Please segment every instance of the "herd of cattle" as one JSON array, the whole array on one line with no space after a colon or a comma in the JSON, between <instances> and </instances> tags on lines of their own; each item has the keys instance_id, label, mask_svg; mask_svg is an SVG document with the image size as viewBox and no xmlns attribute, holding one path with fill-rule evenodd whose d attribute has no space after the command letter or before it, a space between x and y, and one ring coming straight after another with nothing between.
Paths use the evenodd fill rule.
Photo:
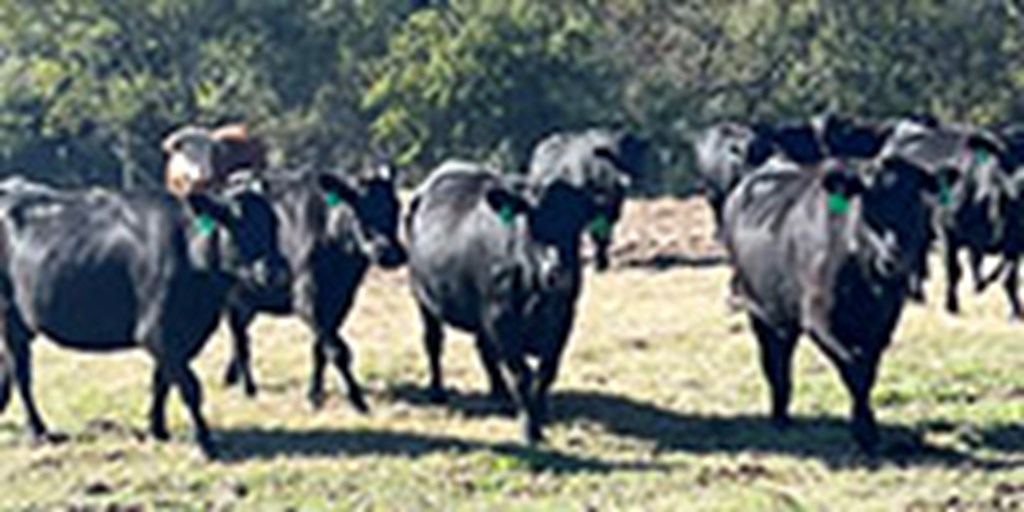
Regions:
<instances>
[{"instance_id":1,"label":"herd of cattle","mask_svg":"<svg viewBox=\"0 0 1024 512\"><path fill-rule=\"evenodd\" d=\"M177 386L192 418L197 444L207 456L216 451L202 413L202 390L190 363L224 316L233 342L224 379L255 395L247 327L258 313L299 316L312 331L313 346L308 398L314 408L324 403L324 372L330 362L345 384L352 407L363 412L368 407L352 367L352 351L339 332L369 266L408 267L412 294L420 313L429 365L429 397L439 403L446 399L441 365L444 324L473 333L493 399L519 409L527 443L541 441L548 400L572 326L582 282L581 238L592 238L598 270L608 267L608 250L626 193L640 166L645 144L623 132L599 129L552 135L536 146L527 173L503 173L487 165L454 160L443 163L415 190L403 217L393 169L383 162L349 173L268 168L264 143L238 124L213 130L182 127L164 139L166 192L61 189L15 177L0 181L0 413L16 388L24 406L31 435L44 440L51 437L36 407L31 390L31 341L39 332L61 346L94 352L143 347L154 359L149 429L155 439L167 439L164 405L170 389ZM835 363L853 399L853 436L867 450L878 442L870 395L878 363L908 297L922 300L929 244L940 239L950 277L946 306L957 311L958 249L967 246L977 288L1003 277L1014 317L1021 315L1016 288L1024 231L1016 169L1024 160L1024 135L912 118L873 124L828 114L805 123L773 126L726 123L708 128L693 140L696 160L735 272L730 285L732 300L749 314L771 390L773 421L787 422L792 354L799 334L808 333ZM1002 256L999 265L985 276L981 262L987 252Z\"/></svg>"}]
</instances>

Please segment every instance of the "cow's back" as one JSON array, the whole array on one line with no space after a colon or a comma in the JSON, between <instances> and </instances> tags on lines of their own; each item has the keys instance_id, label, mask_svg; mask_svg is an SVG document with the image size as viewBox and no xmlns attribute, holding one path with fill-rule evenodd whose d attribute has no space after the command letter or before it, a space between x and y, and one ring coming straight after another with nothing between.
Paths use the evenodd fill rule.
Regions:
<instances>
[{"instance_id":1,"label":"cow's back","mask_svg":"<svg viewBox=\"0 0 1024 512\"><path fill-rule=\"evenodd\" d=\"M51 198L29 195L7 199L3 208L5 258L3 272L11 284L9 299L16 306L29 327L45 333L58 342L80 348L100 350L121 348L138 343L137 333L142 323L155 320L158 311L178 313L182 319L175 327L183 328L186 316L193 322L202 320L191 314L197 301L177 296L196 283L185 282L190 278L187 244L181 227L183 211L172 199L161 195L125 197L116 194L63 192Z\"/></svg>"},{"instance_id":2,"label":"cow's back","mask_svg":"<svg viewBox=\"0 0 1024 512\"><path fill-rule=\"evenodd\" d=\"M724 237L732 262L736 268L742 291L754 310L768 319L781 323L795 322L799 316L799 298L802 292L802 271L813 262L815 253L826 250L820 234L825 231L824 220L813 204L819 192L817 175L814 171L791 167L774 168L769 166L743 179L726 202L724 218Z\"/></svg>"},{"instance_id":3,"label":"cow's back","mask_svg":"<svg viewBox=\"0 0 1024 512\"><path fill-rule=\"evenodd\" d=\"M490 291L492 273L505 263L511 263L515 256L511 252L511 233L514 227L502 225L486 203L486 192L500 183L497 175L473 164L449 161L436 170L417 190L412 201L407 223L409 242L409 263L414 292L419 300L437 314L458 327L471 330L477 329L479 307Z\"/></svg>"}]
</instances>

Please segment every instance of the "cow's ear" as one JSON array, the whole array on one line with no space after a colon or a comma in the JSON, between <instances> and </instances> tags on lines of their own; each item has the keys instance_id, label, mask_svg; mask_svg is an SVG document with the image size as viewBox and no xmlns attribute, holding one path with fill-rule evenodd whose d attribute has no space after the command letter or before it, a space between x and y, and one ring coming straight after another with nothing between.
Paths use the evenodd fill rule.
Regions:
<instances>
[{"instance_id":1,"label":"cow's ear","mask_svg":"<svg viewBox=\"0 0 1024 512\"><path fill-rule=\"evenodd\" d=\"M526 214L531 210L531 206L528 200L520 192L508 187L500 186L488 190L485 197L488 205L501 219L504 224L511 224L516 216Z\"/></svg>"},{"instance_id":2,"label":"cow's ear","mask_svg":"<svg viewBox=\"0 0 1024 512\"><path fill-rule=\"evenodd\" d=\"M332 207L344 203L353 203L357 201L359 194L355 187L345 182L344 178L328 173L322 173L317 176L317 184L323 192L327 204Z\"/></svg>"}]
</instances>

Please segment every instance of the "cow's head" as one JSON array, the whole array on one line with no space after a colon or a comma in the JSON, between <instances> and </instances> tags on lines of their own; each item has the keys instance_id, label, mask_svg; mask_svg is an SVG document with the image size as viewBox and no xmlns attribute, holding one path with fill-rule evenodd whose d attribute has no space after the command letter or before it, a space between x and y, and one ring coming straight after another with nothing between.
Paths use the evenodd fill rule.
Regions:
<instances>
[{"instance_id":1,"label":"cow's head","mask_svg":"<svg viewBox=\"0 0 1024 512\"><path fill-rule=\"evenodd\" d=\"M343 245L353 244L372 262L384 268L395 268L405 263L407 254L398 237L398 230L401 207L397 195L394 171L390 164L379 164L353 177L324 173L317 175L317 182L327 209L326 235L332 242Z\"/></svg>"},{"instance_id":2,"label":"cow's head","mask_svg":"<svg viewBox=\"0 0 1024 512\"><path fill-rule=\"evenodd\" d=\"M165 169L165 185L171 193L179 197L183 197L190 192L201 190L214 178L213 158L215 142L209 131L203 128L192 126L186 126L173 132L162 141L162 148L167 157Z\"/></svg>"},{"instance_id":3,"label":"cow's head","mask_svg":"<svg viewBox=\"0 0 1024 512\"><path fill-rule=\"evenodd\" d=\"M249 288L282 287L290 280L287 263L279 248L277 218L270 203L262 193L260 183L253 180L246 183L239 183L220 194L193 192L186 196L191 224L188 229L191 260L196 267L206 271L227 274Z\"/></svg>"},{"instance_id":4,"label":"cow's head","mask_svg":"<svg viewBox=\"0 0 1024 512\"><path fill-rule=\"evenodd\" d=\"M945 168L939 173L931 173L903 159L891 158L879 162L853 167L846 163L829 163L822 175L822 182L828 214L843 227L842 236L847 248L882 277L905 283L907 275L916 271L920 262L918 255L927 247L930 216L928 203L942 195L943 183L954 185L961 175L955 168Z\"/></svg>"},{"instance_id":5,"label":"cow's head","mask_svg":"<svg viewBox=\"0 0 1024 512\"><path fill-rule=\"evenodd\" d=\"M165 172L165 183L169 191L180 197L184 197L187 193L205 189L212 183L221 181L232 172L243 169L260 169L266 166L266 151L261 141L251 138L245 125L241 124L232 124L219 127L213 130L194 126L187 126L174 131L163 140L162 147L167 157Z\"/></svg>"},{"instance_id":6,"label":"cow's head","mask_svg":"<svg viewBox=\"0 0 1024 512\"><path fill-rule=\"evenodd\" d=\"M510 176L486 192L486 203L504 229L516 230L517 250L542 288L547 289L562 289L566 286L575 286L580 266L579 257L579 247L581 234L594 216L595 209L591 196L585 191L557 180L544 186L525 183Z\"/></svg>"},{"instance_id":7,"label":"cow's head","mask_svg":"<svg viewBox=\"0 0 1024 512\"><path fill-rule=\"evenodd\" d=\"M873 158L880 153L892 131L891 128L881 125L872 125L858 122L851 118L838 115L831 114L824 117L821 121L821 139L829 155L834 158L851 158L868 159Z\"/></svg>"},{"instance_id":8,"label":"cow's head","mask_svg":"<svg viewBox=\"0 0 1024 512\"><path fill-rule=\"evenodd\" d=\"M598 270L604 270L609 266L610 260L608 252L612 243L614 228L620 217L623 204L628 190L632 182L631 172L633 168L623 161L619 154L612 148L602 146L594 149L594 157L591 164L594 168L589 175L593 177L587 184L586 188L592 202L592 216L588 223L587 229L595 248L595 262Z\"/></svg>"}]
</instances>

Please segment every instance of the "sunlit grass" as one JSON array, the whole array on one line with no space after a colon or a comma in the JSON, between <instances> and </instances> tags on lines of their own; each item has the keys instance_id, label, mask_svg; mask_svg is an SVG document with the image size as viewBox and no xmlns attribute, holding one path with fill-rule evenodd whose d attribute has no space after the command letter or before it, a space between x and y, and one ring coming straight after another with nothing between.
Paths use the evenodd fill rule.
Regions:
<instances>
[{"instance_id":1,"label":"sunlit grass","mask_svg":"<svg viewBox=\"0 0 1024 512\"><path fill-rule=\"evenodd\" d=\"M871 460L856 453L846 431L847 399L830 365L806 339L797 354L794 429L779 433L764 420L768 397L744 317L726 314L723 298L727 269L681 267L665 271L627 270L588 276L577 325L557 387L548 445L536 451L520 447L516 421L493 413L484 399L485 380L468 337L450 333L444 360L453 403L445 407L426 405L422 391L426 376L418 321L402 275L374 275L365 288L344 332L356 352L358 374L369 389L372 413L363 417L352 411L332 379L332 397L322 412L310 412L304 399L309 363L309 333L295 320L263 318L253 326L256 374L262 393L253 401L219 384L228 340L219 332L196 363L206 386L206 412L225 451L222 462L203 463L188 440L188 422L176 395L172 395L173 442L162 446L143 439L150 365L143 353L96 357L59 350L44 340L35 346L37 400L51 426L72 436L66 445L33 447L22 437L19 400L0 419L0 503L2 507L132 504L182 508L229 507L380 509L678 509L882 510L962 504L989 505L1024 500L1022 417L1024 413L1024 342L1020 327L1006 323L1004 298L996 291L980 298L964 294L965 315L954 320L932 306L910 306L884 363L876 394L886 457ZM933 285L934 303L941 287Z\"/></svg>"}]
</instances>

